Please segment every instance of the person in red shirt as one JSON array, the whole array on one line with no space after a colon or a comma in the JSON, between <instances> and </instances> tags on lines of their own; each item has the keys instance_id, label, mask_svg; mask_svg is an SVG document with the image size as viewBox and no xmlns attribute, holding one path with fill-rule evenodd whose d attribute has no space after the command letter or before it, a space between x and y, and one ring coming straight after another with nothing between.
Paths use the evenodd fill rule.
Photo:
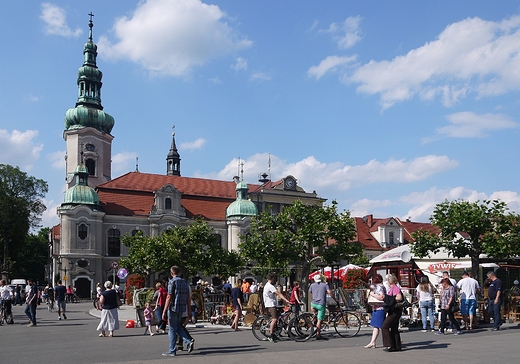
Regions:
<instances>
[{"instance_id":1,"label":"person in red shirt","mask_svg":"<svg viewBox=\"0 0 520 364\"><path fill-rule=\"evenodd\" d=\"M301 308L302 303L300 298L301 296L301 289L300 284L297 280L293 282L293 287L291 293L290 299L291 309L294 312L299 312Z\"/></svg>"}]
</instances>

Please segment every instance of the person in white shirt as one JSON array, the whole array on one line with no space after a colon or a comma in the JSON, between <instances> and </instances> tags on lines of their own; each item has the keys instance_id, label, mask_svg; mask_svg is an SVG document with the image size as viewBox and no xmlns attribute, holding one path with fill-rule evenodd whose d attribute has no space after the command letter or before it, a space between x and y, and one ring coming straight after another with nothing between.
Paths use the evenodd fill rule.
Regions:
<instances>
[{"instance_id":1,"label":"person in white shirt","mask_svg":"<svg viewBox=\"0 0 520 364\"><path fill-rule=\"evenodd\" d=\"M267 277L267 282L263 290L263 296L264 306L272 319L270 325L270 334L268 337L268 341L274 342L278 340L278 339L274 333L274 330L278 316L279 316L277 308L278 302L277 303L278 298L282 299L289 305L289 300L283 296L283 294L276 289L275 285L277 278L274 273L270 273Z\"/></svg>"},{"instance_id":2,"label":"person in white shirt","mask_svg":"<svg viewBox=\"0 0 520 364\"><path fill-rule=\"evenodd\" d=\"M12 305L12 301L14 297L12 290L12 289L8 284L7 286L6 280L1 280L0 283L0 304L5 306L7 315L8 315L9 319L7 323L13 324Z\"/></svg>"},{"instance_id":3,"label":"person in white shirt","mask_svg":"<svg viewBox=\"0 0 520 364\"><path fill-rule=\"evenodd\" d=\"M469 330L473 329L473 320L476 313L477 305L477 295L480 289L479 283L474 279L470 277L468 272L464 271L462 275L462 279L456 285L460 291L461 300L460 305L460 311L464 321L467 329Z\"/></svg>"}]
</instances>

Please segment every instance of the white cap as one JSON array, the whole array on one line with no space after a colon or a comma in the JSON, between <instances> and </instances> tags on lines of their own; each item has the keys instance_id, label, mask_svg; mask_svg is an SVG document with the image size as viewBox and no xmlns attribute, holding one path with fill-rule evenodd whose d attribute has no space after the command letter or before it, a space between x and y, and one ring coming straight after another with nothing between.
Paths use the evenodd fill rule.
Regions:
<instances>
[{"instance_id":1,"label":"white cap","mask_svg":"<svg viewBox=\"0 0 520 364\"><path fill-rule=\"evenodd\" d=\"M316 274L313 278L316 283L319 282L321 282L321 276L318 274Z\"/></svg>"}]
</instances>

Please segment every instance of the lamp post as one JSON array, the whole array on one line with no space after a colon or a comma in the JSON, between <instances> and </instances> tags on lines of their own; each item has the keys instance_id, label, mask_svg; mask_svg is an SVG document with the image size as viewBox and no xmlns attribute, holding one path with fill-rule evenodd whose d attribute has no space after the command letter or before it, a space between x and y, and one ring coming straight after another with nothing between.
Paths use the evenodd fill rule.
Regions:
<instances>
[{"instance_id":1,"label":"lamp post","mask_svg":"<svg viewBox=\"0 0 520 364\"><path fill-rule=\"evenodd\" d=\"M63 271L64 273L64 275L62 279L65 283L63 284L67 287L66 282L68 280L67 273L68 270L71 271L73 266L73 262L70 260L68 261L69 265L69 269L67 269L67 265L64 265L64 267L62 270L61 267L63 265L61 256L59 256L57 261L58 269L59 271Z\"/></svg>"}]
</instances>

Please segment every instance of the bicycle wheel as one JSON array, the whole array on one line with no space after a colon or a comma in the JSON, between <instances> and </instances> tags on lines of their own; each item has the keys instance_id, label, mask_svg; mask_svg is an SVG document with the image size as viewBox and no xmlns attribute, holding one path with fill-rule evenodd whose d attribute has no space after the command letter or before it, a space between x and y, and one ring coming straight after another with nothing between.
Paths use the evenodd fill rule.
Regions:
<instances>
[{"instance_id":1,"label":"bicycle wheel","mask_svg":"<svg viewBox=\"0 0 520 364\"><path fill-rule=\"evenodd\" d=\"M252 332L256 339L260 340L261 341L266 341L269 334L270 318L266 316L260 316L255 319L255 320L252 325Z\"/></svg>"},{"instance_id":2,"label":"bicycle wheel","mask_svg":"<svg viewBox=\"0 0 520 364\"><path fill-rule=\"evenodd\" d=\"M315 316L309 313L303 313L289 321L288 329L288 333L289 337L295 341L299 342L303 342L309 340L313 336L314 336L316 331L315 326Z\"/></svg>"},{"instance_id":3,"label":"bicycle wheel","mask_svg":"<svg viewBox=\"0 0 520 364\"><path fill-rule=\"evenodd\" d=\"M361 325L361 321L357 314L350 312L342 312L337 315L334 321L334 328L338 335L342 337L354 337L359 333Z\"/></svg>"}]
</instances>

